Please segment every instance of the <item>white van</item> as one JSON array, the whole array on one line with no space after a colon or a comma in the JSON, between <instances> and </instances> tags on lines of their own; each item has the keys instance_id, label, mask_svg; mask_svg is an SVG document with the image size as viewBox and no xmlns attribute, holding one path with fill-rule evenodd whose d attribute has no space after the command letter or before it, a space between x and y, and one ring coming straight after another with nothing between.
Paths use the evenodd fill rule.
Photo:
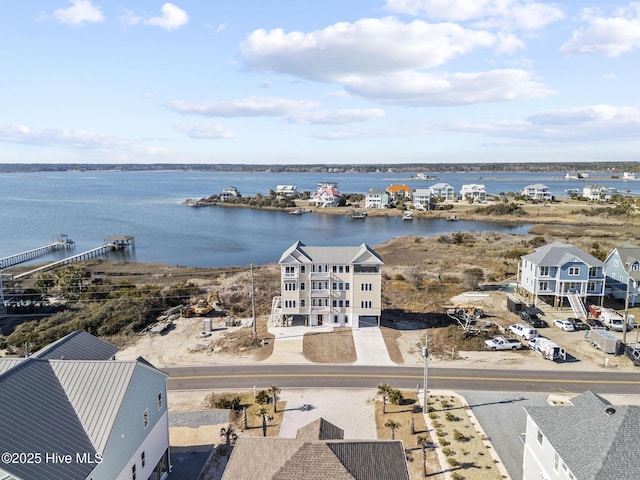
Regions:
<instances>
[{"instance_id":1,"label":"white van","mask_svg":"<svg viewBox=\"0 0 640 480\"><path fill-rule=\"evenodd\" d=\"M514 324L509 326L509 331L514 334L521 337L526 340L531 340L536 338L539 336L538 331L534 328L530 326L522 324Z\"/></svg>"}]
</instances>

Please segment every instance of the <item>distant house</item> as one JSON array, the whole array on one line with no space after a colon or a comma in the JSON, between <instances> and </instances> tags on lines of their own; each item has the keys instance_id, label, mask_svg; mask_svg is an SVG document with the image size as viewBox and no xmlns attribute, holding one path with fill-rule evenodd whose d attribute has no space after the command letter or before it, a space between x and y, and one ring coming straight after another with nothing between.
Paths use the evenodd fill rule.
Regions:
<instances>
[{"instance_id":1,"label":"distant house","mask_svg":"<svg viewBox=\"0 0 640 480\"><path fill-rule=\"evenodd\" d=\"M568 406L530 406L524 407L527 417L523 464L523 480L564 480L568 479L583 480L640 479L640 459L638 455L638 446L640 427L640 406L613 406L607 401L590 390L573 398Z\"/></svg>"},{"instance_id":2,"label":"distant house","mask_svg":"<svg viewBox=\"0 0 640 480\"><path fill-rule=\"evenodd\" d=\"M273 298L272 309L272 321L277 325L282 325L290 319L302 319L305 326L325 325L358 327L368 325L379 325L382 305L381 294L381 275L382 259L367 245L340 247L333 246L315 247L297 242L283 253L279 261L281 268L281 296Z\"/></svg>"},{"instance_id":3,"label":"distant house","mask_svg":"<svg viewBox=\"0 0 640 480\"><path fill-rule=\"evenodd\" d=\"M583 299L592 298L596 304L600 304L604 294L605 276L604 271L605 263L571 244L553 243L539 248L535 252L521 257L518 272L518 281L521 291L527 300L536 304L540 297L553 297L553 307L561 306L570 293L576 292Z\"/></svg>"},{"instance_id":4,"label":"distant house","mask_svg":"<svg viewBox=\"0 0 640 480\"><path fill-rule=\"evenodd\" d=\"M453 201L455 198L455 190L452 186L447 183L440 182L435 184L430 187L431 192L434 197L440 198L444 201Z\"/></svg>"},{"instance_id":5,"label":"distant house","mask_svg":"<svg viewBox=\"0 0 640 480\"><path fill-rule=\"evenodd\" d=\"M429 210L431 203L432 191L428 188L419 188L414 191L412 201L413 205L416 210Z\"/></svg>"},{"instance_id":6,"label":"distant house","mask_svg":"<svg viewBox=\"0 0 640 480\"><path fill-rule=\"evenodd\" d=\"M277 185L276 190L276 195L283 197L295 197L297 194L297 186L295 185Z\"/></svg>"},{"instance_id":7,"label":"distant house","mask_svg":"<svg viewBox=\"0 0 640 480\"><path fill-rule=\"evenodd\" d=\"M311 197L308 202L318 207L323 207L338 206L340 199L340 193L335 182L320 182L318 185L317 190Z\"/></svg>"},{"instance_id":8,"label":"distant house","mask_svg":"<svg viewBox=\"0 0 640 480\"><path fill-rule=\"evenodd\" d=\"M636 306L640 301L640 246L626 246L616 248L609 254L605 260L606 280L606 287L607 293L611 294L614 298L625 301L628 296L630 306Z\"/></svg>"},{"instance_id":9,"label":"distant house","mask_svg":"<svg viewBox=\"0 0 640 480\"><path fill-rule=\"evenodd\" d=\"M365 208L387 208L390 203L390 199L389 194L378 189L372 188L367 193L365 197Z\"/></svg>"},{"instance_id":10,"label":"distant house","mask_svg":"<svg viewBox=\"0 0 640 480\"><path fill-rule=\"evenodd\" d=\"M343 430L321 418L298 430L296 438L279 438L242 436L238 438L223 474L222 480L286 480L290 479L319 480L409 480L409 476L403 443L398 440L343 440Z\"/></svg>"},{"instance_id":11,"label":"distant house","mask_svg":"<svg viewBox=\"0 0 640 480\"><path fill-rule=\"evenodd\" d=\"M2 408L2 432L0 436L0 452L31 452L42 455L41 461L14 463L0 461L0 478L14 480L53 479L129 479L133 478L161 480L168 477L170 464L166 383L166 375L141 358L134 361L113 361L116 348L83 331L77 331L25 358L0 358L0 404ZM47 461L46 454L69 455L69 461Z\"/></svg>"},{"instance_id":12,"label":"distant house","mask_svg":"<svg viewBox=\"0 0 640 480\"><path fill-rule=\"evenodd\" d=\"M389 194L392 201L395 202L399 201L410 200L412 195L412 188L406 185L402 184L397 184L395 185L391 185L385 189L388 194Z\"/></svg>"},{"instance_id":13,"label":"distant house","mask_svg":"<svg viewBox=\"0 0 640 480\"><path fill-rule=\"evenodd\" d=\"M241 196L239 191L238 191L236 187L232 186L229 186L224 188L220 195L220 199L225 200L236 198Z\"/></svg>"},{"instance_id":14,"label":"distant house","mask_svg":"<svg viewBox=\"0 0 640 480\"><path fill-rule=\"evenodd\" d=\"M460 192L460 197L465 200L470 201L474 203L485 202L486 200L486 193L485 186L480 184L467 184L462 186Z\"/></svg>"},{"instance_id":15,"label":"distant house","mask_svg":"<svg viewBox=\"0 0 640 480\"><path fill-rule=\"evenodd\" d=\"M522 190L522 195L529 198L533 200L551 200L552 196L551 192L548 186L539 183L525 186Z\"/></svg>"},{"instance_id":16,"label":"distant house","mask_svg":"<svg viewBox=\"0 0 640 480\"><path fill-rule=\"evenodd\" d=\"M607 187L603 185L592 185L583 187L583 192L582 196L588 199L595 201L610 201L612 194L617 193L617 189Z\"/></svg>"}]
</instances>

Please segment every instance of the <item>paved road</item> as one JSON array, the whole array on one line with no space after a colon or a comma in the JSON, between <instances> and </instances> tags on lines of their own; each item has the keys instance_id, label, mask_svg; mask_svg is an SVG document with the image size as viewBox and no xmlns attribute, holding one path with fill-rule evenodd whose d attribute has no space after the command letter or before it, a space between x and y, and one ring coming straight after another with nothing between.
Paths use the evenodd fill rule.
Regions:
<instances>
[{"instance_id":1,"label":"paved road","mask_svg":"<svg viewBox=\"0 0 640 480\"><path fill-rule=\"evenodd\" d=\"M418 385L422 386L423 369L419 367L400 367L311 364L301 365L258 364L254 365L225 365L163 368L169 374L168 389L175 390L251 389L255 386L261 388L274 384L284 388L374 388L383 381L397 388L414 388ZM599 393L636 394L640 391L640 372L589 372L516 370L445 368L429 368L428 389L490 391L546 392L568 392L579 393L589 390Z\"/></svg>"}]
</instances>

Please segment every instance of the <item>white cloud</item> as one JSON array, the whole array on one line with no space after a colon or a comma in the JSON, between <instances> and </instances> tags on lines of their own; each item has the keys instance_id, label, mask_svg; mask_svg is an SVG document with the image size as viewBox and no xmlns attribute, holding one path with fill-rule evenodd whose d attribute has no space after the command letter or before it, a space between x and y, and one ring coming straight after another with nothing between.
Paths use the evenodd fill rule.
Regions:
<instances>
[{"instance_id":1,"label":"white cloud","mask_svg":"<svg viewBox=\"0 0 640 480\"><path fill-rule=\"evenodd\" d=\"M470 53L476 49L495 47L501 41L499 37L488 32L468 29L451 23L431 24L418 20L406 24L390 16L380 19L363 19L353 23L338 23L310 33L295 32L285 33L281 28L269 31L257 30L249 34L241 46L241 55L246 65L255 70L275 71L313 80L334 81L352 74L378 74L397 70L431 68L441 66L452 59Z\"/></svg>"},{"instance_id":2,"label":"white cloud","mask_svg":"<svg viewBox=\"0 0 640 480\"><path fill-rule=\"evenodd\" d=\"M104 21L104 17L100 9L96 7L88 0L69 0L72 5L67 8L54 10L53 17L58 21L62 23L74 25L81 25L85 23L99 23Z\"/></svg>"},{"instance_id":3,"label":"white cloud","mask_svg":"<svg viewBox=\"0 0 640 480\"><path fill-rule=\"evenodd\" d=\"M561 46L561 52L566 55L587 54L597 53L610 57L615 57L640 47L640 3L633 3L627 8L618 9L613 17L605 17L599 12L592 10L585 11L583 16L589 24L584 28L574 31L571 39Z\"/></svg>"},{"instance_id":4,"label":"white cloud","mask_svg":"<svg viewBox=\"0 0 640 480\"><path fill-rule=\"evenodd\" d=\"M515 139L526 141L568 143L575 142L586 143L608 141L615 139L619 141L635 141L640 127L640 108L634 107L620 107L608 105L594 105L561 110L553 110L530 116L524 120L515 122L504 122L480 124L460 123L439 126L442 130L468 132L484 134L493 137Z\"/></svg>"},{"instance_id":5,"label":"white cloud","mask_svg":"<svg viewBox=\"0 0 640 480\"><path fill-rule=\"evenodd\" d=\"M130 145L132 142L109 135L86 131L67 129L47 129L40 131L33 131L27 127L22 125L0 125L0 142L20 144L45 147L56 146L65 146L75 148L88 148L86 149L116 147Z\"/></svg>"},{"instance_id":6,"label":"white cloud","mask_svg":"<svg viewBox=\"0 0 640 480\"><path fill-rule=\"evenodd\" d=\"M233 138L233 133L225 128L222 124L215 122L215 123L196 125L180 125L176 126L176 130L189 136L194 139L226 139Z\"/></svg>"},{"instance_id":7,"label":"white cloud","mask_svg":"<svg viewBox=\"0 0 640 480\"><path fill-rule=\"evenodd\" d=\"M560 7L553 5L527 0L387 0L386 8L394 12L440 20L459 22L474 22L479 26L490 26L508 29L537 30L564 18L564 13Z\"/></svg>"},{"instance_id":8,"label":"white cloud","mask_svg":"<svg viewBox=\"0 0 640 480\"><path fill-rule=\"evenodd\" d=\"M294 115L289 118L290 122L304 124L331 124L340 125L352 123L359 123L364 122L381 117L385 115L385 110L374 108L368 109L341 109L333 111L305 112Z\"/></svg>"},{"instance_id":9,"label":"white cloud","mask_svg":"<svg viewBox=\"0 0 640 480\"><path fill-rule=\"evenodd\" d=\"M345 83L345 89L351 93L386 103L420 106L440 106L509 101L525 98L545 98L555 93L543 84L532 80L530 73L522 70L507 69L476 73L431 74L408 71L372 78L364 77L351 79Z\"/></svg>"},{"instance_id":10,"label":"white cloud","mask_svg":"<svg viewBox=\"0 0 640 480\"><path fill-rule=\"evenodd\" d=\"M123 9L123 13L119 17L120 23L126 26L131 26L139 24L142 20L142 17L136 14L132 11L127 9Z\"/></svg>"},{"instance_id":11,"label":"white cloud","mask_svg":"<svg viewBox=\"0 0 640 480\"><path fill-rule=\"evenodd\" d=\"M246 117L269 116L277 116L290 115L301 110L316 107L319 103L307 101L278 98L248 97L244 99L232 101L192 103L181 101L174 101L167 104L170 109L179 113L199 115L207 117Z\"/></svg>"},{"instance_id":12,"label":"white cloud","mask_svg":"<svg viewBox=\"0 0 640 480\"><path fill-rule=\"evenodd\" d=\"M189 19L189 17L186 12L175 5L170 3L164 3L161 8L161 16L149 18L144 22L146 25L155 26L168 30L174 30L181 27L187 23Z\"/></svg>"}]
</instances>

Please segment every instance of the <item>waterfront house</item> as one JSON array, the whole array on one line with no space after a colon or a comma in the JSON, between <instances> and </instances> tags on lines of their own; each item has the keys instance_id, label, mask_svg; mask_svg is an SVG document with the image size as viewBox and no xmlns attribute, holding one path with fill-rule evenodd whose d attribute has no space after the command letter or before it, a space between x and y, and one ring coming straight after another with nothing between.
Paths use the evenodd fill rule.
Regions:
<instances>
[{"instance_id":1,"label":"waterfront house","mask_svg":"<svg viewBox=\"0 0 640 480\"><path fill-rule=\"evenodd\" d=\"M635 307L640 301L640 247L631 245L616 248L605 258L606 282L606 293L619 300L626 302L627 296L629 300L629 306Z\"/></svg>"},{"instance_id":2,"label":"waterfront house","mask_svg":"<svg viewBox=\"0 0 640 480\"><path fill-rule=\"evenodd\" d=\"M562 306L569 293L577 293L582 300L590 299L592 303L601 304L604 296L605 274L605 263L571 244L553 243L536 249L535 252L521 257L518 272L518 280L520 291L527 300L536 304L541 298L556 307Z\"/></svg>"},{"instance_id":3,"label":"waterfront house","mask_svg":"<svg viewBox=\"0 0 640 480\"><path fill-rule=\"evenodd\" d=\"M412 188L406 185L402 184L389 185L391 186L386 188L386 192L389 194L392 201L395 202L410 200L412 195Z\"/></svg>"},{"instance_id":4,"label":"waterfront house","mask_svg":"<svg viewBox=\"0 0 640 480\"><path fill-rule=\"evenodd\" d=\"M118 349L84 331L76 331L25 358L0 358L0 403L3 411L0 451L41 455L32 462L0 462L0 478L15 480L50 479L80 479L107 480L132 478L162 480L168 476L170 462L166 380L167 376L140 357L133 361L114 361Z\"/></svg>"},{"instance_id":5,"label":"waterfront house","mask_svg":"<svg viewBox=\"0 0 640 480\"><path fill-rule=\"evenodd\" d=\"M438 198L442 201L453 201L455 198L455 190L452 186L447 183L440 182L435 184L430 187L431 193L433 196Z\"/></svg>"},{"instance_id":6,"label":"waterfront house","mask_svg":"<svg viewBox=\"0 0 640 480\"><path fill-rule=\"evenodd\" d=\"M316 480L336 479L343 480L409 480L409 476L403 442L399 440L344 440L344 431L321 417L311 423L299 429L295 438L284 438L241 436L237 440L221 480L282 480L293 479Z\"/></svg>"},{"instance_id":7,"label":"waterfront house","mask_svg":"<svg viewBox=\"0 0 640 480\"><path fill-rule=\"evenodd\" d=\"M484 202L486 201L486 190L484 185L480 184L466 184L462 186L460 192L460 197L465 200L475 203Z\"/></svg>"},{"instance_id":8,"label":"waterfront house","mask_svg":"<svg viewBox=\"0 0 640 480\"><path fill-rule=\"evenodd\" d=\"M297 186L295 185L277 185L276 190L276 195L282 197L293 197L297 196Z\"/></svg>"},{"instance_id":9,"label":"waterfront house","mask_svg":"<svg viewBox=\"0 0 640 480\"><path fill-rule=\"evenodd\" d=\"M390 198L388 193L375 188L371 188L367 193L365 197L365 208L388 208L390 203Z\"/></svg>"},{"instance_id":10,"label":"waterfront house","mask_svg":"<svg viewBox=\"0 0 640 480\"><path fill-rule=\"evenodd\" d=\"M623 173L622 180L635 180L636 178L636 174L633 172L626 171L624 172Z\"/></svg>"},{"instance_id":11,"label":"waterfront house","mask_svg":"<svg viewBox=\"0 0 640 480\"><path fill-rule=\"evenodd\" d=\"M220 195L220 199L223 200L233 199L241 196L241 195L237 188L233 186L229 186L224 188Z\"/></svg>"},{"instance_id":12,"label":"waterfront house","mask_svg":"<svg viewBox=\"0 0 640 480\"><path fill-rule=\"evenodd\" d=\"M533 200L551 200L552 196L551 192L548 186L539 183L525 186L522 190L522 195L529 198Z\"/></svg>"},{"instance_id":13,"label":"waterfront house","mask_svg":"<svg viewBox=\"0 0 640 480\"><path fill-rule=\"evenodd\" d=\"M569 405L529 406L523 407L527 415L523 465L523 480L600 480L640 478L640 458L637 451L640 440L640 406L614 405L589 390L569 400Z\"/></svg>"},{"instance_id":14,"label":"waterfront house","mask_svg":"<svg viewBox=\"0 0 640 480\"><path fill-rule=\"evenodd\" d=\"M612 194L617 193L617 190L614 188L609 188L603 185L591 185L583 187L583 191L582 196L590 200L597 201L610 201Z\"/></svg>"},{"instance_id":15,"label":"waterfront house","mask_svg":"<svg viewBox=\"0 0 640 480\"><path fill-rule=\"evenodd\" d=\"M303 324L309 326L325 325L359 327L379 325L381 310L381 269L383 262L376 252L364 243L359 246L351 247L326 246L320 247L307 246L298 241L283 253L279 261L281 268L281 295L273 299L272 310L272 320L275 325Z\"/></svg>"},{"instance_id":16,"label":"waterfront house","mask_svg":"<svg viewBox=\"0 0 640 480\"><path fill-rule=\"evenodd\" d=\"M311 204L321 208L333 206L334 207L339 205L340 199L340 193L335 182L320 182L318 185L317 190L308 201Z\"/></svg>"},{"instance_id":17,"label":"waterfront house","mask_svg":"<svg viewBox=\"0 0 640 480\"><path fill-rule=\"evenodd\" d=\"M432 193L429 188L419 188L414 191L412 201L413 205L416 210L428 210L430 209Z\"/></svg>"}]
</instances>

